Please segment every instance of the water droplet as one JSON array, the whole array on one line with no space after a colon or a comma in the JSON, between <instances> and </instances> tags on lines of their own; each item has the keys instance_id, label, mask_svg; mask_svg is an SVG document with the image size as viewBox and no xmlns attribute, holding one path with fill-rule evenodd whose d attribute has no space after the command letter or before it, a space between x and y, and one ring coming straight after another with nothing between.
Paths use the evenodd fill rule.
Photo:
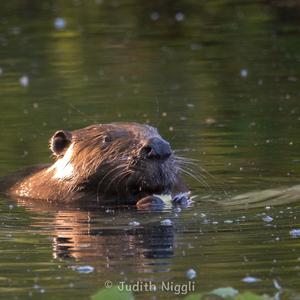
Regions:
<instances>
[{"instance_id":1,"label":"water droplet","mask_svg":"<svg viewBox=\"0 0 300 300\"><path fill-rule=\"evenodd\" d=\"M25 75L22 75L24 76L20 77L19 81L21 86L23 87L27 87L29 84L29 77Z\"/></svg>"},{"instance_id":2,"label":"water droplet","mask_svg":"<svg viewBox=\"0 0 300 300\"><path fill-rule=\"evenodd\" d=\"M246 78L248 75L248 70L246 69L241 69L240 72L240 76L244 78Z\"/></svg>"},{"instance_id":3,"label":"water droplet","mask_svg":"<svg viewBox=\"0 0 300 300\"><path fill-rule=\"evenodd\" d=\"M159 20L160 16L161 15L157 12L152 12L150 15L151 20L155 21Z\"/></svg>"},{"instance_id":4,"label":"water droplet","mask_svg":"<svg viewBox=\"0 0 300 300\"><path fill-rule=\"evenodd\" d=\"M185 18L185 16L182 12L178 12L177 14L176 12L175 19L177 22L182 22Z\"/></svg>"},{"instance_id":5,"label":"water droplet","mask_svg":"<svg viewBox=\"0 0 300 300\"><path fill-rule=\"evenodd\" d=\"M208 126L209 125L215 124L217 122L216 119L215 119L211 117L207 118L206 117L205 122Z\"/></svg>"},{"instance_id":6,"label":"water droplet","mask_svg":"<svg viewBox=\"0 0 300 300\"><path fill-rule=\"evenodd\" d=\"M131 226L140 226L140 222L134 221L130 221L129 224Z\"/></svg>"},{"instance_id":7,"label":"water droplet","mask_svg":"<svg viewBox=\"0 0 300 300\"><path fill-rule=\"evenodd\" d=\"M227 224L232 224L234 222L231 220L224 220L224 223Z\"/></svg>"},{"instance_id":8,"label":"water droplet","mask_svg":"<svg viewBox=\"0 0 300 300\"><path fill-rule=\"evenodd\" d=\"M289 232L291 236L291 237L295 238L299 238L300 236L300 229L293 229Z\"/></svg>"},{"instance_id":9,"label":"water droplet","mask_svg":"<svg viewBox=\"0 0 300 300\"><path fill-rule=\"evenodd\" d=\"M248 276L242 279L242 281L246 283L253 283L261 281L261 279L254 277Z\"/></svg>"},{"instance_id":10,"label":"water droplet","mask_svg":"<svg viewBox=\"0 0 300 300\"><path fill-rule=\"evenodd\" d=\"M75 268L76 271L80 273L84 273L86 274L90 273L94 271L94 267L87 265L85 266L79 266Z\"/></svg>"},{"instance_id":11,"label":"water droplet","mask_svg":"<svg viewBox=\"0 0 300 300\"><path fill-rule=\"evenodd\" d=\"M269 223L273 221L273 218L269 216L264 216L262 219L263 221Z\"/></svg>"},{"instance_id":12,"label":"water droplet","mask_svg":"<svg viewBox=\"0 0 300 300\"><path fill-rule=\"evenodd\" d=\"M161 225L166 226L172 226L172 221L169 219L164 219L166 220L162 220L160 223Z\"/></svg>"},{"instance_id":13,"label":"water droplet","mask_svg":"<svg viewBox=\"0 0 300 300\"><path fill-rule=\"evenodd\" d=\"M196 271L193 269L189 269L188 271L187 269L186 275L188 279L194 279L197 275Z\"/></svg>"},{"instance_id":14,"label":"water droplet","mask_svg":"<svg viewBox=\"0 0 300 300\"><path fill-rule=\"evenodd\" d=\"M66 24L66 22L64 18L58 17L54 20L54 25L57 30L61 30L65 28Z\"/></svg>"}]
</instances>

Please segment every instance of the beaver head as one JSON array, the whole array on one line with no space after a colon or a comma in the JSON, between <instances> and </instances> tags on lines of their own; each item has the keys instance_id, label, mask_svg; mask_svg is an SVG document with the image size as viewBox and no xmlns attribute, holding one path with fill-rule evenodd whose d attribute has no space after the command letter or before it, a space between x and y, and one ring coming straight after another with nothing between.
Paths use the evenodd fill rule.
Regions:
<instances>
[{"instance_id":1,"label":"beaver head","mask_svg":"<svg viewBox=\"0 0 300 300\"><path fill-rule=\"evenodd\" d=\"M70 191L91 191L96 193L97 197L116 196L126 198L130 201L134 201L138 198L147 195L171 193L178 181L180 169L175 156L168 142L162 138L155 127L134 123L113 123L111 124L98 124L70 132L62 130L56 132L50 140L50 147L57 160L47 171L53 179L65 182Z\"/></svg>"}]
</instances>

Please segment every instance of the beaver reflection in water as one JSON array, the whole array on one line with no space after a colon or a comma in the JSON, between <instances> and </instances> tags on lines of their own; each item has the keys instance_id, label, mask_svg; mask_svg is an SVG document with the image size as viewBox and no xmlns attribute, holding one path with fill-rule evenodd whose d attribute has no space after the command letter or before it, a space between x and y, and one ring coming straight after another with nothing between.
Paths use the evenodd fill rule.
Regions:
<instances>
[{"instance_id":1,"label":"beaver reflection in water","mask_svg":"<svg viewBox=\"0 0 300 300\"><path fill-rule=\"evenodd\" d=\"M60 130L55 133L50 140L50 148L57 160L51 165L43 165L30 168L7 177L0 183L0 188L13 197L45 200L57 203L75 203L79 202L88 203L95 201L101 204L134 204L141 208L146 208L153 205L160 205L164 202L157 196L162 194L171 195L174 202L188 202L187 189L181 177L183 158L176 157L171 149L170 144L161 137L156 129L150 126L134 123L113 123L111 124L96 124L82 129L71 131Z\"/></svg>"}]
</instances>

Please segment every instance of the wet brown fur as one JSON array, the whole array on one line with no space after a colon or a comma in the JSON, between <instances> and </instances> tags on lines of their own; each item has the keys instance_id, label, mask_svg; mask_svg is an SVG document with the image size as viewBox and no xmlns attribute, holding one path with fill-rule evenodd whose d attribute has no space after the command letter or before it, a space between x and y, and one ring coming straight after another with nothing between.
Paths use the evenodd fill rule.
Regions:
<instances>
[{"instance_id":1,"label":"wet brown fur","mask_svg":"<svg viewBox=\"0 0 300 300\"><path fill-rule=\"evenodd\" d=\"M187 190L180 176L181 166L174 154L164 161L146 159L143 155L142 149L149 139L154 137L161 138L156 129L150 126L136 123L112 123L110 124L98 124L70 132L63 132L70 140L64 150L56 154L53 148L53 137L50 141L50 147L58 159L62 158L71 144L73 144L73 152L70 162L74 166L73 174L70 178L62 179L53 178L54 170L50 171L51 165L42 166L10 176L0 182L0 188L13 197L18 197L58 202L95 201L104 203L134 204L143 197L155 194L173 194Z\"/></svg>"}]
</instances>

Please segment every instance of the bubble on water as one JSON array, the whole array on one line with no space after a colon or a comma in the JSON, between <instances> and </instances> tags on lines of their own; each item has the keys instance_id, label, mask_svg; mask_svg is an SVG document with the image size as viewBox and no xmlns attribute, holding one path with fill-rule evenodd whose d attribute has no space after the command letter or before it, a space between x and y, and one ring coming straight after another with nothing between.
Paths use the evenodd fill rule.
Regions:
<instances>
[{"instance_id":1,"label":"bubble on water","mask_svg":"<svg viewBox=\"0 0 300 300\"><path fill-rule=\"evenodd\" d=\"M292 229L291 231L290 229L289 235L290 233L291 237L295 238L299 238L300 236L300 229Z\"/></svg>"},{"instance_id":2,"label":"bubble on water","mask_svg":"<svg viewBox=\"0 0 300 300\"><path fill-rule=\"evenodd\" d=\"M160 16L161 15L157 12L152 12L150 15L151 20L155 21L159 20Z\"/></svg>"},{"instance_id":3,"label":"bubble on water","mask_svg":"<svg viewBox=\"0 0 300 300\"><path fill-rule=\"evenodd\" d=\"M175 19L177 22L182 22L185 18L185 16L182 12L178 12L177 14L176 12Z\"/></svg>"},{"instance_id":4,"label":"bubble on water","mask_svg":"<svg viewBox=\"0 0 300 300\"><path fill-rule=\"evenodd\" d=\"M39 104L35 102L34 104L33 102L33 108L37 109L39 106Z\"/></svg>"},{"instance_id":5,"label":"bubble on water","mask_svg":"<svg viewBox=\"0 0 300 300\"><path fill-rule=\"evenodd\" d=\"M0 77L3 73L3 70L0 66Z\"/></svg>"},{"instance_id":6,"label":"bubble on water","mask_svg":"<svg viewBox=\"0 0 300 300\"><path fill-rule=\"evenodd\" d=\"M103 4L103 0L95 0L95 4L99 5Z\"/></svg>"},{"instance_id":7,"label":"bubble on water","mask_svg":"<svg viewBox=\"0 0 300 300\"><path fill-rule=\"evenodd\" d=\"M29 77L26 75L22 75L24 76L20 77L19 82L22 87L27 87L29 84Z\"/></svg>"},{"instance_id":8,"label":"bubble on water","mask_svg":"<svg viewBox=\"0 0 300 300\"><path fill-rule=\"evenodd\" d=\"M94 271L94 267L87 265L85 266L79 266L74 268L77 272L81 273L85 273L86 274L90 273Z\"/></svg>"},{"instance_id":9,"label":"bubble on water","mask_svg":"<svg viewBox=\"0 0 300 300\"><path fill-rule=\"evenodd\" d=\"M169 219L164 219L166 220L162 220L160 223L161 225L166 226L171 226L172 225L172 221Z\"/></svg>"},{"instance_id":10,"label":"bubble on water","mask_svg":"<svg viewBox=\"0 0 300 300\"><path fill-rule=\"evenodd\" d=\"M255 277L249 276L246 277L241 280L246 283L253 283L261 281L261 279Z\"/></svg>"},{"instance_id":11,"label":"bubble on water","mask_svg":"<svg viewBox=\"0 0 300 300\"><path fill-rule=\"evenodd\" d=\"M195 270L194 269L190 269L186 271L186 275L188 279L192 279L196 278L197 274Z\"/></svg>"},{"instance_id":12,"label":"bubble on water","mask_svg":"<svg viewBox=\"0 0 300 300\"><path fill-rule=\"evenodd\" d=\"M57 17L54 21L54 25L57 30L61 30L65 28L66 24L66 23L65 19L61 17Z\"/></svg>"},{"instance_id":13,"label":"bubble on water","mask_svg":"<svg viewBox=\"0 0 300 300\"><path fill-rule=\"evenodd\" d=\"M215 119L211 117L207 118L206 117L205 122L208 126L209 125L215 124L217 122L216 119Z\"/></svg>"},{"instance_id":14,"label":"bubble on water","mask_svg":"<svg viewBox=\"0 0 300 300\"><path fill-rule=\"evenodd\" d=\"M140 222L136 221L130 221L129 224L131 226L139 226L140 224Z\"/></svg>"},{"instance_id":15,"label":"bubble on water","mask_svg":"<svg viewBox=\"0 0 300 300\"><path fill-rule=\"evenodd\" d=\"M248 75L248 70L246 69L241 69L240 72L240 76L244 78L246 78Z\"/></svg>"},{"instance_id":16,"label":"bubble on water","mask_svg":"<svg viewBox=\"0 0 300 300\"><path fill-rule=\"evenodd\" d=\"M265 222L269 223L273 221L273 218L270 216L267 215L265 216L261 219Z\"/></svg>"},{"instance_id":17,"label":"bubble on water","mask_svg":"<svg viewBox=\"0 0 300 300\"><path fill-rule=\"evenodd\" d=\"M234 222L231 220L224 220L224 223L227 224L232 224Z\"/></svg>"}]
</instances>

